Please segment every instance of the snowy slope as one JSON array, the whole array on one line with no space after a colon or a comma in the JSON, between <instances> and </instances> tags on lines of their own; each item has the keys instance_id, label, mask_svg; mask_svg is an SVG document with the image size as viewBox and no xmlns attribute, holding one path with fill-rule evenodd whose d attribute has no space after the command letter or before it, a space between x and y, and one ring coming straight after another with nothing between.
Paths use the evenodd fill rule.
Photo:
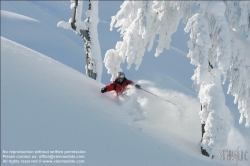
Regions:
<instances>
[{"instance_id":1,"label":"snowy slope","mask_svg":"<svg viewBox=\"0 0 250 166\"><path fill-rule=\"evenodd\" d=\"M183 128L178 128L175 120L165 119L169 121L164 124L160 118L162 109L152 110L150 117L145 117L145 120L135 121L135 116L130 113L137 113L139 116L138 110L130 111L135 105L134 101L129 99L127 102L123 102L111 94L102 94L98 91L103 85L96 82L82 74L60 63L37 52L9 40L5 38L1 37L2 73L1 83L2 95L1 101L2 119L2 149L25 149L34 150L38 149L47 150L62 150L66 149L83 150L87 150L86 159L86 165L184 165L227 165L220 161L211 160L199 154L198 147L194 148L194 142L187 143L188 139L184 137L173 140L178 132L164 130L164 125L169 126L174 129L184 132ZM158 105L158 107L173 108L169 111L177 111L179 110L170 105L144 94L144 101L149 107L140 110L144 111ZM174 114L170 112L164 112L173 118L180 118L178 114ZM191 99L187 96L182 96L182 103ZM140 92L130 97L140 97ZM189 123L179 121L179 124L188 125ZM156 100L153 102L145 102L147 99ZM188 150L187 145L193 147ZM192 130L193 134L198 132ZM157 114L152 112L157 110ZM189 137L193 135L185 135Z\"/></svg>"}]
</instances>

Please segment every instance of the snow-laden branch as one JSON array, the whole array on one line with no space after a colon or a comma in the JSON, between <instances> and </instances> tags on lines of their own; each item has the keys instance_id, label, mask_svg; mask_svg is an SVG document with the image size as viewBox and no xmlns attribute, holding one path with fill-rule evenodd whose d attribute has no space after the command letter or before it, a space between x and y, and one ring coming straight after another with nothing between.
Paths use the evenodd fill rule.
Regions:
<instances>
[{"instance_id":1,"label":"snow-laden branch","mask_svg":"<svg viewBox=\"0 0 250 166\"><path fill-rule=\"evenodd\" d=\"M227 7L227 11L230 27L233 30L237 33L241 34L245 33L246 35L247 40L250 41L250 1L226 1Z\"/></svg>"},{"instance_id":2,"label":"snow-laden branch","mask_svg":"<svg viewBox=\"0 0 250 166\"><path fill-rule=\"evenodd\" d=\"M75 7L76 9L75 20L74 24L75 28L72 27L72 26L73 21L71 17L68 22L62 21L58 22L57 26L60 27L65 28L63 29L73 30L77 35L81 34L80 30L87 30L88 28L87 22L86 21L82 21L81 16L82 18L82 11L83 1L78 1L77 5L75 0L70 0L71 2L70 8L73 10Z\"/></svg>"},{"instance_id":3,"label":"snow-laden branch","mask_svg":"<svg viewBox=\"0 0 250 166\"><path fill-rule=\"evenodd\" d=\"M207 14L210 27L210 33L213 43L212 42L213 46L212 50L209 54L209 62L213 64L211 65L216 65L212 62L214 62L217 64L218 68L221 72L221 73L224 77L224 79L223 84L225 81L227 72L230 66L230 61L231 47L230 42L231 44L231 37L229 29L229 26L226 19L225 14L226 7L224 3L225 2L221 2L211 1L207 9Z\"/></svg>"},{"instance_id":4,"label":"snow-laden branch","mask_svg":"<svg viewBox=\"0 0 250 166\"><path fill-rule=\"evenodd\" d=\"M111 31L113 27L120 29L118 29L123 37L123 41L122 41L120 46L117 50L119 53L119 55L124 61L121 62L127 61L128 65L127 67L129 70L133 62L136 66L136 70L138 69L142 61L142 59L146 49L146 47L149 52L151 50L155 39L158 34L159 38L158 44L156 50L155 56L159 56L162 52L164 48L169 49L172 35L177 29L179 23L184 14L186 18L190 14L190 10L189 10L191 2L165 1L125 1L121 6L121 8L117 15L112 17L111 26Z\"/></svg>"},{"instance_id":5,"label":"snow-laden branch","mask_svg":"<svg viewBox=\"0 0 250 166\"><path fill-rule=\"evenodd\" d=\"M195 73L192 78L193 81L194 79L195 84L200 85L205 81L206 83L206 79L211 80L207 76L209 69L208 57L209 49L211 49L212 45L212 43L208 29L208 25L207 20L200 14L198 13L194 15L188 20L186 27L184 29L187 34L191 29L190 37L190 41L188 41L188 44L189 52L187 56L191 59L191 64L197 66Z\"/></svg>"},{"instance_id":6,"label":"snow-laden branch","mask_svg":"<svg viewBox=\"0 0 250 166\"><path fill-rule=\"evenodd\" d=\"M234 103L236 104L238 101L238 108L240 112L241 116L239 121L240 125L242 123L244 118L246 119L245 127L249 127L250 123L250 99L249 95L250 81L250 59L249 55L250 51L250 47L249 42L238 36L236 32L235 31L231 31L232 37L232 41L231 45L232 47L231 62L230 73L230 82L229 86L228 93L232 94L235 98Z\"/></svg>"},{"instance_id":7,"label":"snow-laden branch","mask_svg":"<svg viewBox=\"0 0 250 166\"><path fill-rule=\"evenodd\" d=\"M120 71L122 71L120 64L124 61L123 60L121 56L119 56L119 51L118 53L117 49L118 51L121 45L121 42L117 42L116 46L116 51L115 49L111 49L106 52L104 60L105 67L108 69L108 74L111 74L112 76L111 81L114 81L116 77L116 74Z\"/></svg>"}]
</instances>

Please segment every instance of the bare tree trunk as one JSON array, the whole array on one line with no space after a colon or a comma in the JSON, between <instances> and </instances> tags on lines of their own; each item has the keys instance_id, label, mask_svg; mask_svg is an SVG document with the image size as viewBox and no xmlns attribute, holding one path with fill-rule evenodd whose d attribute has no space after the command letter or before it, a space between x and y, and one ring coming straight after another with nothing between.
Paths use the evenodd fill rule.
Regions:
<instances>
[{"instance_id":1,"label":"bare tree trunk","mask_svg":"<svg viewBox=\"0 0 250 166\"><path fill-rule=\"evenodd\" d=\"M92 69L95 64L94 65L93 61L89 55L90 55L90 49L91 39L89 33L89 28L85 30L83 29L80 30L80 34L77 35L81 36L84 43L84 46L86 54L86 65L87 75L91 78L92 78L96 80L97 77L97 73L93 72L93 70ZM73 12L72 18L71 21L71 25L72 29L76 30L76 25L75 27L76 18L75 20L76 14L76 9L78 5L78 0L75 0L75 6ZM89 0L89 6L88 10L91 10L91 1ZM89 22L90 18L89 17L87 21Z\"/></svg>"},{"instance_id":2,"label":"bare tree trunk","mask_svg":"<svg viewBox=\"0 0 250 166\"><path fill-rule=\"evenodd\" d=\"M75 7L74 8L72 17L71 22L71 26L73 30L76 30L75 21L76 23L75 15L76 17L76 9L78 5L78 0L75 0Z\"/></svg>"},{"instance_id":3,"label":"bare tree trunk","mask_svg":"<svg viewBox=\"0 0 250 166\"><path fill-rule=\"evenodd\" d=\"M202 134L201 141L202 143L204 132L205 134L205 123L204 121L202 125L201 123L201 128ZM204 149L202 148L204 147L200 146L201 148L201 153L205 156L209 157L209 153ZM201 111L203 107L201 104Z\"/></svg>"}]
</instances>

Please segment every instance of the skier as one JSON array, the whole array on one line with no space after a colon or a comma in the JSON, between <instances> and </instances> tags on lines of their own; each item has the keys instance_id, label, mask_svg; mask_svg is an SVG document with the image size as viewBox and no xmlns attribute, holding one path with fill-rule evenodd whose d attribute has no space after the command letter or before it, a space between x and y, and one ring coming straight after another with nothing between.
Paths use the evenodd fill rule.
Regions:
<instances>
[{"instance_id":1,"label":"skier","mask_svg":"<svg viewBox=\"0 0 250 166\"><path fill-rule=\"evenodd\" d=\"M107 85L101 89L101 92L104 93L110 91L115 90L116 94L116 96L117 96L125 91L127 86L130 85L134 85L133 81L130 80L126 78L124 73L122 72L118 72L115 81L114 81L108 85ZM136 84L135 86L136 88L140 88L140 85Z\"/></svg>"}]
</instances>

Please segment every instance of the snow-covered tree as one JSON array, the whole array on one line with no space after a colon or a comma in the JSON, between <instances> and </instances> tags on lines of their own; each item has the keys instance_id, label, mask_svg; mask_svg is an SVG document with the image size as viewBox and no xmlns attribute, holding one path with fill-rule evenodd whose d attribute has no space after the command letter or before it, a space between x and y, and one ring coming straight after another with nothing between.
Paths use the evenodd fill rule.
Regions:
<instances>
[{"instance_id":1,"label":"snow-covered tree","mask_svg":"<svg viewBox=\"0 0 250 166\"><path fill-rule=\"evenodd\" d=\"M117 14L117 15L112 17L111 26L111 31L113 26L117 28L118 26L120 32L123 37L123 41L121 42L120 47L116 50L119 52L119 56L125 61L126 60L128 64L128 70L134 62L137 70L141 63L146 47L149 52L152 48L156 35L159 35L159 41L156 50L155 56L159 56L162 52L164 48L170 48L171 36L177 29L179 22L183 16L183 15L188 16L190 15L190 8L191 2L169 1L154 1L148 0L146 1L126 1L122 4L121 9ZM118 71L112 72L117 73Z\"/></svg>"},{"instance_id":2,"label":"snow-covered tree","mask_svg":"<svg viewBox=\"0 0 250 166\"><path fill-rule=\"evenodd\" d=\"M210 154L216 154L220 148L226 145L226 142L229 131L229 115L228 117L229 111L225 105L225 101L221 85L221 74L224 75L224 82L226 78L226 74L230 64L230 55L231 49L230 44L231 40L229 27L224 14L226 7L223 2L198 2L196 13L188 21L184 32L189 32L191 29L190 40L188 43L189 51L188 57L191 59L191 63L197 67L192 78L199 87L199 96L202 107L202 111L200 113L201 123L205 123L205 133L203 137L201 145Z\"/></svg>"},{"instance_id":3,"label":"snow-covered tree","mask_svg":"<svg viewBox=\"0 0 250 166\"><path fill-rule=\"evenodd\" d=\"M225 3L227 4L227 8L226 12L228 16L230 28L237 33L246 37L249 42L250 40L250 24L249 26L250 18L250 1L226 1Z\"/></svg>"},{"instance_id":4,"label":"snow-covered tree","mask_svg":"<svg viewBox=\"0 0 250 166\"><path fill-rule=\"evenodd\" d=\"M98 12L98 1L91 1L89 0L89 7L86 13L86 20L84 21L81 20L82 15L83 1L81 0L71 0L71 6L70 6L73 11L73 16L69 20L69 22L60 21L57 25L59 27L63 27L63 28L72 30L77 34L82 37L83 40L86 53L86 74L90 77L100 82L101 81L102 69L102 61L100 48L98 36L97 26L99 21Z\"/></svg>"},{"instance_id":5,"label":"snow-covered tree","mask_svg":"<svg viewBox=\"0 0 250 166\"><path fill-rule=\"evenodd\" d=\"M250 39L250 2L240 1L235 2L231 1L199 1L195 2L189 1L149 1L125 1L116 15L112 17L111 28L116 27L121 34L124 40L118 42L115 50L110 50L106 53L104 62L106 67L111 75L113 80L115 73L121 70L120 64L126 62L128 64L127 68L129 69L133 63L139 68L146 49L150 51L157 35L160 37L157 43L155 56L159 56L162 52L164 48L169 49L171 41L172 34L176 32L180 20L186 24L185 31L186 33L190 32L190 39L188 43L189 52L187 56L191 59L191 63L197 67L192 78L196 87L202 107L200 113L201 123L205 124L205 132L202 139L201 145L209 154L213 155L218 154L218 150L226 145L228 134L230 130L229 119L229 111L225 104L225 97L221 86L226 82L228 72L230 75L230 83L228 93L232 94L235 98L235 103L238 102L238 107L241 114L240 124L246 118L246 127L249 127L250 110L249 89L250 82L249 57L249 42L246 41ZM191 10L191 5L196 5L195 10Z\"/></svg>"},{"instance_id":6,"label":"snow-covered tree","mask_svg":"<svg viewBox=\"0 0 250 166\"><path fill-rule=\"evenodd\" d=\"M241 116L240 115L239 123L241 124L245 117L246 121L245 126L250 128L250 100L249 96L250 78L250 59L249 55L250 51L250 1L237 1L235 2L231 1L227 1L227 11L229 20L229 24L231 29L231 34L232 38L231 43L232 53L231 51L230 81L228 93L232 94L235 98L234 103L236 104L238 101L238 108L240 112Z\"/></svg>"},{"instance_id":7,"label":"snow-covered tree","mask_svg":"<svg viewBox=\"0 0 250 166\"><path fill-rule=\"evenodd\" d=\"M236 33L235 31L231 31L232 37L231 47L232 47L231 61L230 74L230 82L229 86L228 93L232 94L235 98L234 103L236 104L238 101L238 108L240 112L241 116L240 115L239 123L241 124L245 117L246 121L245 126L249 128L250 122L250 100L249 96L250 78L250 48L250 44Z\"/></svg>"}]
</instances>

